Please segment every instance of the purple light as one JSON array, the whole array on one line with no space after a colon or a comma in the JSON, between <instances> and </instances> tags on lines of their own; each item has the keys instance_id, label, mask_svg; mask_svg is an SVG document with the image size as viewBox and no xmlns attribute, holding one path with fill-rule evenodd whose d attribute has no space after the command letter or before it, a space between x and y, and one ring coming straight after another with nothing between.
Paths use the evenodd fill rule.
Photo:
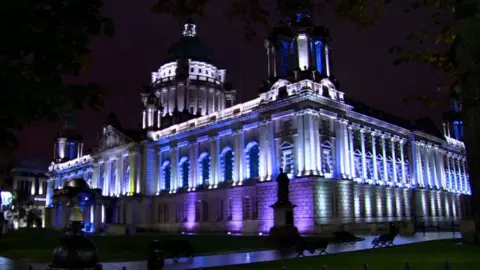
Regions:
<instances>
[{"instance_id":1,"label":"purple light","mask_svg":"<svg viewBox=\"0 0 480 270\"><path fill-rule=\"evenodd\" d=\"M189 192L191 193L186 194L186 207L185 211L187 212L187 222L184 223L184 228L188 231L190 232L194 230L196 226L196 218L195 213L196 203L201 204L203 203L197 199L197 193L193 192ZM200 205L199 209L200 207L201 209L202 205Z\"/></svg>"}]
</instances>

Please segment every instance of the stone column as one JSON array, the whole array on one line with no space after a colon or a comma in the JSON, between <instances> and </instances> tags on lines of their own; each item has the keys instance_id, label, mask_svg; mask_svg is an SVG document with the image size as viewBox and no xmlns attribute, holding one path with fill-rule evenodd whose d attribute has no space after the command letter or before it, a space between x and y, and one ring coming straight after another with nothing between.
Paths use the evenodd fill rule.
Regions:
<instances>
[{"instance_id":1,"label":"stone column","mask_svg":"<svg viewBox=\"0 0 480 270\"><path fill-rule=\"evenodd\" d=\"M468 176L468 172L466 170L466 163L467 161L465 157L463 158L462 159L462 166L464 174L465 184L465 189L468 195L471 195L471 190Z\"/></svg>"},{"instance_id":2,"label":"stone column","mask_svg":"<svg viewBox=\"0 0 480 270\"><path fill-rule=\"evenodd\" d=\"M386 144L385 140L387 137L386 135L382 135L381 137L382 141L382 149L383 163L383 167L384 173L383 171L384 177L383 181L387 182L390 180L389 177L388 173L387 160L386 148Z\"/></svg>"},{"instance_id":3,"label":"stone column","mask_svg":"<svg viewBox=\"0 0 480 270\"><path fill-rule=\"evenodd\" d=\"M322 168L322 157L321 150L322 152L321 145L321 136L319 132L320 130L319 125L321 120L319 115L317 111L314 117L314 131L315 145L316 165L316 169L319 175L323 175Z\"/></svg>"},{"instance_id":4,"label":"stone column","mask_svg":"<svg viewBox=\"0 0 480 270\"><path fill-rule=\"evenodd\" d=\"M450 157L450 166L451 171L450 172L452 180L453 180L455 191L457 194L460 190L460 187L458 182L457 179L458 178L457 176L456 161L455 163L456 156L452 154Z\"/></svg>"},{"instance_id":5,"label":"stone column","mask_svg":"<svg viewBox=\"0 0 480 270\"><path fill-rule=\"evenodd\" d=\"M268 175L267 179L269 180L273 180L274 178L278 173L277 163L276 160L276 152L275 142L274 127L274 123L272 120L268 120L267 130L268 146L269 147L267 159L268 163L268 165L267 169ZM274 168L277 171L274 172Z\"/></svg>"},{"instance_id":6,"label":"stone column","mask_svg":"<svg viewBox=\"0 0 480 270\"><path fill-rule=\"evenodd\" d=\"M190 167L189 176L188 187L187 191L194 191L196 186L195 183L195 172L196 166L195 166L197 162L197 158L195 154L196 143L190 143L188 144L189 150L189 155Z\"/></svg>"},{"instance_id":7,"label":"stone column","mask_svg":"<svg viewBox=\"0 0 480 270\"><path fill-rule=\"evenodd\" d=\"M428 150L426 145L425 144L422 148L423 165L424 163L425 165L425 179L427 179L428 187L431 188L433 187L431 180L432 181L430 170L430 166L428 158Z\"/></svg>"},{"instance_id":8,"label":"stone column","mask_svg":"<svg viewBox=\"0 0 480 270\"><path fill-rule=\"evenodd\" d=\"M199 154L198 143L196 140L194 143L193 160L190 162L192 162L191 167L193 171L192 184L192 190L195 191L197 186L199 185L199 181L198 180L201 176L201 171L198 170L198 160Z\"/></svg>"},{"instance_id":9,"label":"stone column","mask_svg":"<svg viewBox=\"0 0 480 270\"><path fill-rule=\"evenodd\" d=\"M371 135L372 151L372 158L373 172L373 176L374 182L375 184L378 179L379 181L378 174L377 158L376 147L376 139L377 131L372 131Z\"/></svg>"},{"instance_id":10,"label":"stone column","mask_svg":"<svg viewBox=\"0 0 480 270\"><path fill-rule=\"evenodd\" d=\"M395 146L396 138L392 137L390 138L391 142L392 160L392 166L393 182L396 183L398 182L397 177L397 172L396 155L395 150L396 150Z\"/></svg>"},{"instance_id":11,"label":"stone column","mask_svg":"<svg viewBox=\"0 0 480 270\"><path fill-rule=\"evenodd\" d=\"M419 147L419 143L415 141L412 141L411 147L412 155L412 161L414 176L412 180L412 185L416 185L417 184L421 187L425 186L423 184L421 171L422 171L420 151Z\"/></svg>"},{"instance_id":12,"label":"stone column","mask_svg":"<svg viewBox=\"0 0 480 270\"><path fill-rule=\"evenodd\" d=\"M344 148L343 146L344 151L343 152L345 164L344 168L346 174L348 178L351 178L351 171L350 152L351 152L349 140L349 135L347 127L348 121L346 120L345 119L342 123L343 136Z\"/></svg>"},{"instance_id":13,"label":"stone column","mask_svg":"<svg viewBox=\"0 0 480 270\"><path fill-rule=\"evenodd\" d=\"M314 151L313 140L313 131L312 124L313 126L313 121L311 117L310 110L306 110L304 115L303 113L303 120L304 128L303 126L304 142L304 148L303 150L305 162L305 172L308 176L313 174L314 166L314 160L313 156Z\"/></svg>"},{"instance_id":14,"label":"stone column","mask_svg":"<svg viewBox=\"0 0 480 270\"><path fill-rule=\"evenodd\" d=\"M94 162L92 166L93 168L93 175L92 184L92 188L101 188L100 183L100 166L99 162L95 161Z\"/></svg>"},{"instance_id":15,"label":"stone column","mask_svg":"<svg viewBox=\"0 0 480 270\"><path fill-rule=\"evenodd\" d=\"M362 164L362 174L361 178L362 178L360 182L364 182L367 177L366 164L366 158L365 139L365 130L363 129L360 130L361 142L361 151L362 156L361 160Z\"/></svg>"},{"instance_id":16,"label":"stone column","mask_svg":"<svg viewBox=\"0 0 480 270\"><path fill-rule=\"evenodd\" d=\"M407 183L406 172L405 167L404 150L404 146L405 140L403 139L401 139L399 145L401 164L402 184L403 183L405 186Z\"/></svg>"},{"instance_id":17,"label":"stone column","mask_svg":"<svg viewBox=\"0 0 480 270\"><path fill-rule=\"evenodd\" d=\"M120 195L121 193L121 189L123 178L123 157L122 155L118 155L116 161L117 161L116 166L117 170L116 177L116 189L115 191L116 195Z\"/></svg>"},{"instance_id":18,"label":"stone column","mask_svg":"<svg viewBox=\"0 0 480 270\"><path fill-rule=\"evenodd\" d=\"M301 176L303 175L305 170L304 149L304 135L303 130L304 132L303 123L303 112L297 112L295 115L295 122L297 130L297 133L294 140L295 140L295 154L296 158L295 167L297 172L296 174L297 176Z\"/></svg>"},{"instance_id":19,"label":"stone column","mask_svg":"<svg viewBox=\"0 0 480 270\"><path fill-rule=\"evenodd\" d=\"M108 160L107 162L106 160L106 169L104 173L105 177L104 175L103 192L104 196L109 196L111 195L110 184L111 180L112 162L113 162L112 160Z\"/></svg>"},{"instance_id":20,"label":"stone column","mask_svg":"<svg viewBox=\"0 0 480 270\"><path fill-rule=\"evenodd\" d=\"M135 180L136 176L135 173L136 169L135 162L135 152L130 152L129 155L130 170L129 173L129 179L128 183L129 183L128 189L128 193L132 196L135 192Z\"/></svg>"},{"instance_id":21,"label":"stone column","mask_svg":"<svg viewBox=\"0 0 480 270\"><path fill-rule=\"evenodd\" d=\"M272 76L271 69L271 54L270 45L268 41L266 41L265 44L265 46L267 54L267 63L268 77L270 78Z\"/></svg>"},{"instance_id":22,"label":"stone column","mask_svg":"<svg viewBox=\"0 0 480 270\"><path fill-rule=\"evenodd\" d=\"M244 161L245 157L244 150L245 149L244 144L244 136L243 129L239 129L234 131L234 143L235 151L234 149L235 155L234 154L235 162L235 179L233 185L241 185L243 184L245 167Z\"/></svg>"},{"instance_id":23,"label":"stone column","mask_svg":"<svg viewBox=\"0 0 480 270\"><path fill-rule=\"evenodd\" d=\"M178 164L179 160L178 154L179 150L177 146L173 146L172 149L171 168L171 188L172 192L176 193L178 186Z\"/></svg>"},{"instance_id":24,"label":"stone column","mask_svg":"<svg viewBox=\"0 0 480 270\"><path fill-rule=\"evenodd\" d=\"M242 130L238 129L233 131L233 144L234 160L234 164L233 181L232 185L235 186L239 183L241 178L242 172L241 159L243 152L241 148L241 131Z\"/></svg>"},{"instance_id":25,"label":"stone column","mask_svg":"<svg viewBox=\"0 0 480 270\"><path fill-rule=\"evenodd\" d=\"M350 151L349 152L350 168L351 178L354 179L356 178L355 166L354 151L354 142L353 144L354 136L354 131L352 126L348 126L348 139L349 147Z\"/></svg>"},{"instance_id":26,"label":"stone column","mask_svg":"<svg viewBox=\"0 0 480 270\"><path fill-rule=\"evenodd\" d=\"M217 185L218 181L217 180L217 160L216 155L217 151L216 142L216 138L217 137L213 136L209 138L210 148L210 161L209 184L209 188L212 188Z\"/></svg>"},{"instance_id":27,"label":"stone column","mask_svg":"<svg viewBox=\"0 0 480 270\"><path fill-rule=\"evenodd\" d=\"M158 166L157 181L157 193L159 193L163 190L165 189L165 182L163 174L163 153L162 149L158 149L158 161L157 168Z\"/></svg>"},{"instance_id":28,"label":"stone column","mask_svg":"<svg viewBox=\"0 0 480 270\"><path fill-rule=\"evenodd\" d=\"M342 180L345 176L345 165L344 144L344 138L343 123L343 119L336 119L335 122L335 137L336 145L335 143L336 169L336 177ZM308 160L306 160L307 165L308 164ZM308 146L304 148L308 148L310 146Z\"/></svg>"},{"instance_id":29,"label":"stone column","mask_svg":"<svg viewBox=\"0 0 480 270\"><path fill-rule=\"evenodd\" d=\"M444 160L445 162L444 154L445 156L445 151L441 149L438 150L437 161L439 165L439 174L441 181L442 189L444 190L448 190L447 181L445 171L445 167Z\"/></svg>"},{"instance_id":30,"label":"stone column","mask_svg":"<svg viewBox=\"0 0 480 270\"><path fill-rule=\"evenodd\" d=\"M260 167L259 165L260 171L260 181L264 181L267 180L268 174L268 153L267 155L269 148L268 146L267 121L261 121L259 127L259 141L260 161L259 159Z\"/></svg>"},{"instance_id":31,"label":"stone column","mask_svg":"<svg viewBox=\"0 0 480 270\"><path fill-rule=\"evenodd\" d=\"M432 175L433 187L438 188L440 188L438 176L437 178L437 165L435 157L436 153L435 148L431 146L430 145L429 157L429 161L431 165L432 169Z\"/></svg>"},{"instance_id":32,"label":"stone column","mask_svg":"<svg viewBox=\"0 0 480 270\"><path fill-rule=\"evenodd\" d=\"M216 179L215 181L214 188L216 188L218 187L218 183L224 178L222 175L221 165L222 157L220 151L220 136L216 135L215 138L216 142L215 143L215 156L216 158L214 162L216 162L216 172L215 170L216 175Z\"/></svg>"},{"instance_id":33,"label":"stone column","mask_svg":"<svg viewBox=\"0 0 480 270\"><path fill-rule=\"evenodd\" d=\"M461 171L460 160L459 156L456 156L455 159L457 170L458 180L460 187L461 194L462 193L464 193L464 186L463 179Z\"/></svg>"},{"instance_id":34,"label":"stone column","mask_svg":"<svg viewBox=\"0 0 480 270\"><path fill-rule=\"evenodd\" d=\"M454 190L454 184L451 177L450 159L451 153L446 152L446 164L447 166L445 171L447 183L448 188L450 192L453 192Z\"/></svg>"}]
</instances>

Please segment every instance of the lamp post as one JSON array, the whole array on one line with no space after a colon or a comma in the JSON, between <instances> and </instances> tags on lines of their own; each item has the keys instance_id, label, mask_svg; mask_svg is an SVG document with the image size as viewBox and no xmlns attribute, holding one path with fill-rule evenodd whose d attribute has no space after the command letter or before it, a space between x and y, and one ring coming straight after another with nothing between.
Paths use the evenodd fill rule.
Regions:
<instances>
[{"instance_id":1,"label":"lamp post","mask_svg":"<svg viewBox=\"0 0 480 270\"><path fill-rule=\"evenodd\" d=\"M53 252L53 262L48 266L47 270L73 270L77 269L88 270L101 270L102 266L99 262L97 249L93 242L86 238L82 230L84 221L84 217L80 207L81 198L93 195L87 183L82 179L72 179L66 183L62 189L57 190L55 196L66 198L72 210L69 221L69 225L65 234L58 242Z\"/></svg>"}]
</instances>

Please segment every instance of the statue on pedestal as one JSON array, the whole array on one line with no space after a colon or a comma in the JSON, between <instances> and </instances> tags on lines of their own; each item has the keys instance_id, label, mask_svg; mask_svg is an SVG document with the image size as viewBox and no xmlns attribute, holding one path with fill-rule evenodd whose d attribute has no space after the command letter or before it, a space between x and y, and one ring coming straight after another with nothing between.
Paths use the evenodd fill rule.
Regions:
<instances>
[{"instance_id":1,"label":"statue on pedestal","mask_svg":"<svg viewBox=\"0 0 480 270\"><path fill-rule=\"evenodd\" d=\"M72 210L70 217L70 223L64 236L60 238L53 252L53 262L48 266L47 270L100 270L104 268L99 263L99 259L97 249L93 242L86 238L82 230L84 226L84 216L80 208L80 197L90 196L94 195L85 180L81 179L72 179L67 182L62 189L57 190L57 195L67 200L69 206Z\"/></svg>"},{"instance_id":2,"label":"statue on pedestal","mask_svg":"<svg viewBox=\"0 0 480 270\"><path fill-rule=\"evenodd\" d=\"M283 168L280 168L280 173L277 178L277 204L291 204L290 200L289 199L289 185L290 181L287 174L283 172Z\"/></svg>"}]
</instances>

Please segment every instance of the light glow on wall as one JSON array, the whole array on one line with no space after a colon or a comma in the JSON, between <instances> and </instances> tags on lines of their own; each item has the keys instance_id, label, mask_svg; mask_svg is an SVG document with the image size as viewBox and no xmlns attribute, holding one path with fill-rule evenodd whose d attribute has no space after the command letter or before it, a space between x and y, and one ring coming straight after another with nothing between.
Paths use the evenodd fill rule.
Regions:
<instances>
[{"instance_id":1,"label":"light glow on wall","mask_svg":"<svg viewBox=\"0 0 480 270\"><path fill-rule=\"evenodd\" d=\"M104 224L105 222L105 207L102 203L101 208L101 223Z\"/></svg>"},{"instance_id":2,"label":"light glow on wall","mask_svg":"<svg viewBox=\"0 0 480 270\"><path fill-rule=\"evenodd\" d=\"M298 56L299 66L300 70L307 70L309 67L309 61L308 36L305 34L299 34L297 38L297 42L298 48L297 47L298 52Z\"/></svg>"}]
</instances>

